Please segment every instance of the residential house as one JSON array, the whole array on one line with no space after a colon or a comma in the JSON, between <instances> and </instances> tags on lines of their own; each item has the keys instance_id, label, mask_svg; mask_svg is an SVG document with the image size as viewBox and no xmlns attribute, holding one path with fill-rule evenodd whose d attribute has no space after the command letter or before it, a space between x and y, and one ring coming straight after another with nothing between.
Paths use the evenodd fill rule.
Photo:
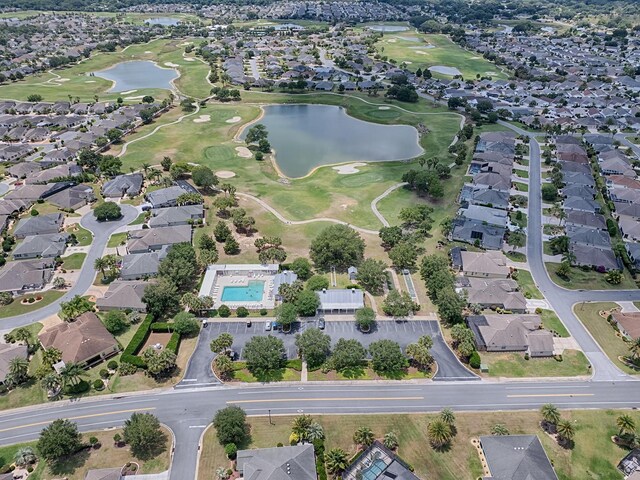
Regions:
<instances>
[{"instance_id":1,"label":"residential house","mask_svg":"<svg viewBox=\"0 0 640 480\"><path fill-rule=\"evenodd\" d=\"M94 202L96 198L92 187L82 184L80 184L54 194L48 198L48 202L60 208L76 210L90 203Z\"/></svg>"},{"instance_id":2,"label":"residential house","mask_svg":"<svg viewBox=\"0 0 640 480\"><path fill-rule=\"evenodd\" d=\"M532 357L553 356L553 336L551 332L542 329L542 322L539 315L527 314L491 314L489 315L479 315L467 317L467 322L474 334L478 351L494 352L526 352Z\"/></svg>"},{"instance_id":3,"label":"residential house","mask_svg":"<svg viewBox=\"0 0 640 480\"><path fill-rule=\"evenodd\" d=\"M133 174L120 175L106 182L103 186L101 191L103 196L107 198L121 198L125 196L134 197L140 194L142 189L144 177L141 173L131 173Z\"/></svg>"},{"instance_id":4,"label":"residential house","mask_svg":"<svg viewBox=\"0 0 640 480\"><path fill-rule=\"evenodd\" d=\"M480 437L480 447L487 464L490 475L482 478L486 480L559 480L549 459L537 435L494 435Z\"/></svg>"},{"instance_id":5,"label":"residential house","mask_svg":"<svg viewBox=\"0 0 640 480\"><path fill-rule=\"evenodd\" d=\"M499 278L506 279L509 275L511 271L507 264L507 259L503 252L499 251L477 252L472 252L464 250L460 252L462 265L461 269L465 276L470 277L493 278Z\"/></svg>"},{"instance_id":6,"label":"residential house","mask_svg":"<svg viewBox=\"0 0 640 480\"><path fill-rule=\"evenodd\" d=\"M469 205L465 208L461 208L458 212L458 215L467 219L485 224L501 227L506 227L508 220L508 213L507 211L494 208L476 205Z\"/></svg>"},{"instance_id":7,"label":"residential house","mask_svg":"<svg viewBox=\"0 0 640 480\"><path fill-rule=\"evenodd\" d=\"M102 469L94 469L88 470L85 475L84 480L121 480L124 478L121 473L123 468L104 468Z\"/></svg>"},{"instance_id":8,"label":"residential house","mask_svg":"<svg viewBox=\"0 0 640 480\"><path fill-rule=\"evenodd\" d=\"M29 291L42 289L52 278L54 271L54 263L52 259L33 259L29 260L24 260L8 262L0 270L0 292L9 292L15 295L22 294Z\"/></svg>"},{"instance_id":9,"label":"residential house","mask_svg":"<svg viewBox=\"0 0 640 480\"><path fill-rule=\"evenodd\" d=\"M28 360L28 349L27 345L21 344L14 344L0 343L0 385L4 384L7 376L10 372L10 365L13 359L18 358L25 360Z\"/></svg>"},{"instance_id":10,"label":"residential house","mask_svg":"<svg viewBox=\"0 0 640 480\"><path fill-rule=\"evenodd\" d=\"M152 282L142 281L130 281L116 280L110 284L108 290L104 293L103 297L97 299L96 305L100 311L119 310L129 310L143 312L146 310L146 305L142 300L146 288Z\"/></svg>"},{"instance_id":11,"label":"residential house","mask_svg":"<svg viewBox=\"0 0 640 480\"><path fill-rule=\"evenodd\" d=\"M565 225L572 228L577 227L585 227L600 230L607 230L605 216L600 214L580 211L568 211L565 220Z\"/></svg>"},{"instance_id":12,"label":"residential house","mask_svg":"<svg viewBox=\"0 0 640 480\"><path fill-rule=\"evenodd\" d=\"M144 253L161 250L164 247L180 243L191 243L192 239L192 227L189 225L180 225L173 227L164 227L145 229L129 232L129 239L126 248L128 254Z\"/></svg>"},{"instance_id":13,"label":"residential house","mask_svg":"<svg viewBox=\"0 0 640 480\"><path fill-rule=\"evenodd\" d=\"M527 301L523 294L517 290L519 287L517 282L511 279L487 279L471 277L464 279L464 285L463 289L467 294L467 301L469 305L479 305L485 309L494 309L499 308L507 310L514 313L527 313Z\"/></svg>"},{"instance_id":14,"label":"residential house","mask_svg":"<svg viewBox=\"0 0 640 480\"><path fill-rule=\"evenodd\" d=\"M612 319L616 324L620 332L628 339L632 341L640 338L640 312L616 312L611 314Z\"/></svg>"},{"instance_id":15,"label":"residential house","mask_svg":"<svg viewBox=\"0 0 640 480\"><path fill-rule=\"evenodd\" d=\"M72 322L63 322L45 330L38 335L39 341L44 349L56 348L62 352L62 360L65 364L72 363L79 363L90 366L118 353L120 349L118 342L107 330L95 313L86 311Z\"/></svg>"},{"instance_id":16,"label":"residential house","mask_svg":"<svg viewBox=\"0 0 640 480\"><path fill-rule=\"evenodd\" d=\"M157 190L156 190L146 194L145 199L151 204L153 209L156 209L177 206L177 200L182 194L189 193L180 186L173 186Z\"/></svg>"},{"instance_id":17,"label":"residential house","mask_svg":"<svg viewBox=\"0 0 640 480\"><path fill-rule=\"evenodd\" d=\"M157 275L160 261L166 254L166 249L157 252L141 253L125 255L122 258L120 266L120 279L125 280L138 280L148 278Z\"/></svg>"},{"instance_id":18,"label":"residential house","mask_svg":"<svg viewBox=\"0 0 640 480\"><path fill-rule=\"evenodd\" d=\"M49 234L28 236L14 249L13 253L14 259L28 259L41 257L44 258L54 258L62 255L66 249L68 239L68 235L64 233Z\"/></svg>"},{"instance_id":19,"label":"residential house","mask_svg":"<svg viewBox=\"0 0 640 480\"><path fill-rule=\"evenodd\" d=\"M157 227L165 227L181 225L191 225L195 220L204 219L204 210L203 205L186 205L184 206L180 206L156 209L152 210L152 216L149 221L149 226L154 228Z\"/></svg>"},{"instance_id":20,"label":"residential house","mask_svg":"<svg viewBox=\"0 0 640 480\"><path fill-rule=\"evenodd\" d=\"M29 236L60 233L64 220L64 216L60 213L54 213L52 214L42 215L21 219L18 223L14 231L14 236L19 239Z\"/></svg>"},{"instance_id":21,"label":"residential house","mask_svg":"<svg viewBox=\"0 0 640 480\"><path fill-rule=\"evenodd\" d=\"M569 196L564 200L563 205L563 210L568 211L580 211L594 213L601 213L601 207L599 203L593 199L577 197L578 196Z\"/></svg>"},{"instance_id":22,"label":"residential house","mask_svg":"<svg viewBox=\"0 0 640 480\"><path fill-rule=\"evenodd\" d=\"M307 444L300 445L244 450L237 451L236 469L240 472L241 478L248 480L281 480L285 479L306 480L317 480L316 462L313 444Z\"/></svg>"},{"instance_id":23,"label":"residential house","mask_svg":"<svg viewBox=\"0 0 640 480\"><path fill-rule=\"evenodd\" d=\"M506 230L506 228L489 225L479 222L458 217L454 221L451 235L451 239L480 246L486 249L497 250L502 248L503 241Z\"/></svg>"},{"instance_id":24,"label":"residential house","mask_svg":"<svg viewBox=\"0 0 640 480\"><path fill-rule=\"evenodd\" d=\"M353 461L353 463L341 474L342 480L358 480L362 479L373 480L420 480L412 471L412 468L402 460L392 451L377 440Z\"/></svg>"},{"instance_id":25,"label":"residential house","mask_svg":"<svg viewBox=\"0 0 640 480\"><path fill-rule=\"evenodd\" d=\"M621 263L610 248L600 248L592 245L574 244L570 244L570 250L575 258L573 264L580 266L588 266L607 271L612 270L618 270L622 269Z\"/></svg>"}]
</instances>

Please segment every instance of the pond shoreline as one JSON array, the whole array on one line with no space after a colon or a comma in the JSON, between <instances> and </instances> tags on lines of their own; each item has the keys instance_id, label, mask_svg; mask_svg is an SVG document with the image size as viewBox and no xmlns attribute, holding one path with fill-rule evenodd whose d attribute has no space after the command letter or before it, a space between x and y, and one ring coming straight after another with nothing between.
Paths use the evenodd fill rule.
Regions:
<instances>
[{"instance_id":1,"label":"pond shoreline","mask_svg":"<svg viewBox=\"0 0 640 480\"><path fill-rule=\"evenodd\" d=\"M127 63L137 62L140 63L150 63L159 69L173 71L176 76L168 81L172 88L156 87L136 87L131 89L138 90L153 89L155 88L178 91L174 82L182 76L178 66L174 67L164 66L160 65L157 61L141 59L134 59L130 60L124 60L116 63L104 69L91 72L87 72L104 80L111 82L112 86L105 92L114 94L129 91L130 89L125 89L121 91L114 91L118 83L117 81L98 74L103 72L107 72Z\"/></svg>"},{"instance_id":2,"label":"pond shoreline","mask_svg":"<svg viewBox=\"0 0 640 480\"><path fill-rule=\"evenodd\" d=\"M341 111L352 120L361 123L383 127L410 127L415 131L416 137L416 144L420 151L418 155L409 157L386 160L356 159L356 158L343 161L329 163L315 166L303 176L290 176L285 174L278 165L277 158L277 153L275 148L272 144L272 153L269 154L272 165L280 177L289 180L297 180L304 179L314 174L318 169L326 167L334 167L358 162L362 162L366 164L373 163L398 162L410 162L426 152L420 143L421 136L419 130L412 125L396 124L390 125L363 120L354 116L349 114L348 109L342 106L320 103L315 103L297 102L295 103L262 103L254 104L260 108L260 114L254 119L241 125L232 140L237 143L244 143L244 141L240 138L249 127L256 124L265 117L266 113L265 107L301 106L316 107L329 107L336 108Z\"/></svg>"}]
</instances>

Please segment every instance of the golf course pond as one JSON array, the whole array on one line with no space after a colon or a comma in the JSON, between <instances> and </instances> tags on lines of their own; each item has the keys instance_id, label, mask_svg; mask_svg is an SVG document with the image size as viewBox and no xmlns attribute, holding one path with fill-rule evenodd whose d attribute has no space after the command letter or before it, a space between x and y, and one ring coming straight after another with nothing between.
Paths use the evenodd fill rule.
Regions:
<instances>
[{"instance_id":1,"label":"golf course pond","mask_svg":"<svg viewBox=\"0 0 640 480\"><path fill-rule=\"evenodd\" d=\"M389 33L394 33L408 31L410 27L399 25L371 25L367 27L373 31Z\"/></svg>"},{"instance_id":2,"label":"golf course pond","mask_svg":"<svg viewBox=\"0 0 640 480\"><path fill-rule=\"evenodd\" d=\"M178 25L180 23L180 19L171 17L155 17L157 18L152 18L145 20L145 23L151 25L174 26Z\"/></svg>"},{"instance_id":3,"label":"golf course pond","mask_svg":"<svg viewBox=\"0 0 640 480\"><path fill-rule=\"evenodd\" d=\"M422 154L423 150L419 144L419 133L414 127L405 125L382 125L359 120L348 115L344 108L336 106L296 104L297 105L270 105L264 107L264 116L257 122L265 125L269 134L268 138L276 153L276 163L282 173L291 178L301 178L319 166L351 162L372 162L402 160L414 158ZM250 126L245 128L240 137L244 139Z\"/></svg>"},{"instance_id":4,"label":"golf course pond","mask_svg":"<svg viewBox=\"0 0 640 480\"><path fill-rule=\"evenodd\" d=\"M151 61L129 61L119 63L107 69L94 72L95 76L115 82L109 92L132 92L139 89L150 89L154 88L163 89L172 89L171 81L178 78L178 72L172 68L163 68Z\"/></svg>"}]
</instances>

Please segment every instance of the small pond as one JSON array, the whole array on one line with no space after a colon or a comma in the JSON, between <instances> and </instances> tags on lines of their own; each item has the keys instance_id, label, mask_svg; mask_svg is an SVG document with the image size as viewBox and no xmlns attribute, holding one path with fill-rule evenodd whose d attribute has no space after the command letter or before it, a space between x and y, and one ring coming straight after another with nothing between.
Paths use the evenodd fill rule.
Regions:
<instances>
[{"instance_id":1,"label":"small pond","mask_svg":"<svg viewBox=\"0 0 640 480\"><path fill-rule=\"evenodd\" d=\"M283 175L293 178L303 177L315 168L324 165L352 162L369 162L411 159L422 154L423 150L418 143L419 135L415 127L404 125L383 125L362 121L349 116L343 108L335 106L319 105L271 105L264 108L264 117L258 122L265 125L269 133L269 140L276 151L276 162ZM241 138L245 137L248 127L242 133Z\"/></svg>"},{"instance_id":2,"label":"small pond","mask_svg":"<svg viewBox=\"0 0 640 480\"><path fill-rule=\"evenodd\" d=\"M369 29L374 31L385 32L399 32L408 31L410 27L398 25L372 25L367 27L369 28Z\"/></svg>"},{"instance_id":3,"label":"small pond","mask_svg":"<svg viewBox=\"0 0 640 480\"><path fill-rule=\"evenodd\" d=\"M108 69L95 72L96 76L115 82L109 92L128 92L133 93L132 90L157 88L160 89L172 89L171 81L178 77L178 73L175 69L169 68L162 68L153 62L149 61L128 61L119 63Z\"/></svg>"},{"instance_id":4,"label":"small pond","mask_svg":"<svg viewBox=\"0 0 640 480\"><path fill-rule=\"evenodd\" d=\"M146 24L155 25L157 24L165 26L175 26L179 24L180 23L180 19L169 17L159 17L155 18L151 18L146 20L145 21Z\"/></svg>"}]
</instances>

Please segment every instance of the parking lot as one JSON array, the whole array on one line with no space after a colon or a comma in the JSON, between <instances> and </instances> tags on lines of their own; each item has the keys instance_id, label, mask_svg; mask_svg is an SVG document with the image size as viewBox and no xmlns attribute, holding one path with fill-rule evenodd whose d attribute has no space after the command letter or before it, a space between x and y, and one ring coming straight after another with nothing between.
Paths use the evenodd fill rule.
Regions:
<instances>
[{"instance_id":1,"label":"parking lot","mask_svg":"<svg viewBox=\"0 0 640 480\"><path fill-rule=\"evenodd\" d=\"M354 322L346 321L327 321L324 332L331 336L333 345L341 338L359 340L366 348L373 342L383 339L391 339L399 343L403 351L409 343L414 343L421 335L430 335L434 342L432 353L438 365L438 371L433 380L472 380L478 378L463 366L445 343L441 335L437 321L407 321L403 322L385 321L377 322L374 330L368 333L362 333L356 327ZM270 319L252 319L252 325L247 327L247 322L223 322L209 321L207 327L202 329L197 347L187 369L185 379L198 384L214 381L209 366L213 356L209 348L210 341L225 331L234 337L232 348L243 359L243 347L253 336L271 334L283 340L288 358L296 358L295 334L317 326L317 319L306 320L296 324L290 333L284 333L280 331L265 331L265 325Z\"/></svg>"}]
</instances>

